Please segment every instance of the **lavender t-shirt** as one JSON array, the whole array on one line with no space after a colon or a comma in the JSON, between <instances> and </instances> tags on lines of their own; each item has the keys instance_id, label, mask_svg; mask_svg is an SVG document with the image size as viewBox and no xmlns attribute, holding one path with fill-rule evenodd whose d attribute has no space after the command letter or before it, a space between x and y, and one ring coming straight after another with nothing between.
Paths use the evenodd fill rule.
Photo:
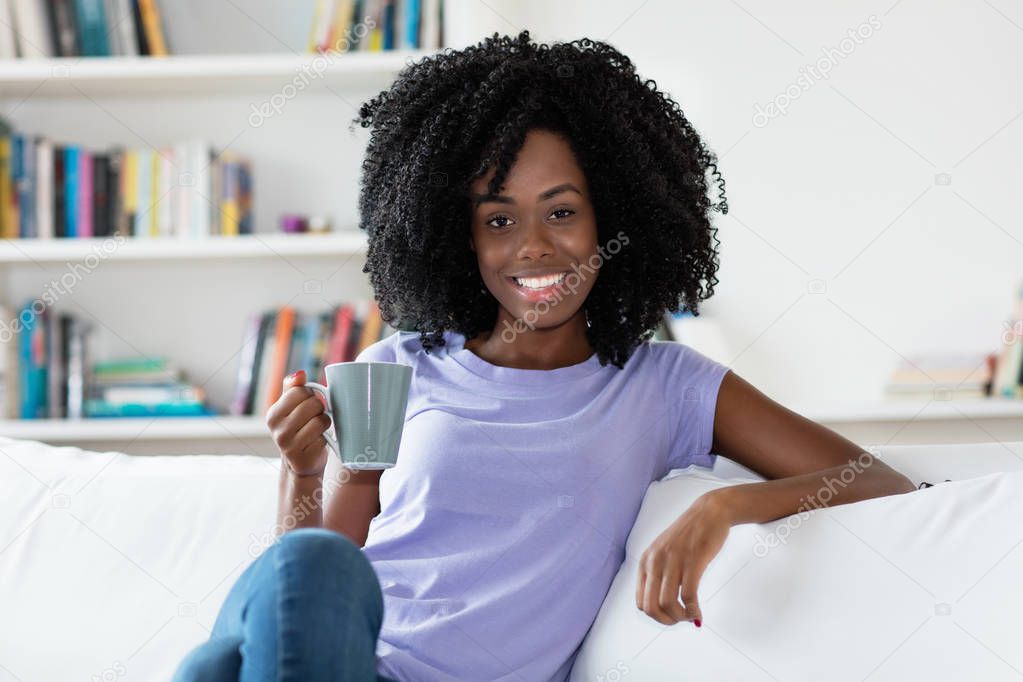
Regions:
<instances>
[{"instance_id":1,"label":"lavender t-shirt","mask_svg":"<svg viewBox=\"0 0 1023 682\"><path fill-rule=\"evenodd\" d=\"M729 368L680 343L650 340L638 346L623 368L601 366L595 354L581 363L552 370L516 369L492 365L464 347L463 335L445 332L447 346L424 352L417 332L397 332L361 351L357 360L408 363L414 370L397 464L382 474L379 486L381 513L372 519L363 551L378 575L384 598L384 617L376 651L379 673L404 682L480 680L566 681L580 645L595 618L624 557L625 544L649 484L690 463L712 468L716 455L710 453L718 387Z\"/></svg>"}]
</instances>

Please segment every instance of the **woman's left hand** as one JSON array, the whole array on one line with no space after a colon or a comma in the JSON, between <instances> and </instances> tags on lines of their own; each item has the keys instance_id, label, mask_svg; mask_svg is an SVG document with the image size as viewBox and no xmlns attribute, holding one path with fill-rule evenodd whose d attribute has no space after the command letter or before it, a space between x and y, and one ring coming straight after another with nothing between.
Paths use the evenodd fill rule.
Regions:
<instances>
[{"instance_id":1,"label":"woman's left hand","mask_svg":"<svg viewBox=\"0 0 1023 682\"><path fill-rule=\"evenodd\" d=\"M697 587L704 570L723 545L732 524L720 500L708 493L701 496L674 522L652 542L640 557L638 584L636 594L637 607L659 622L669 625L685 620L692 621L699 628L702 618L697 596ZM678 600L680 584L684 607Z\"/></svg>"}]
</instances>

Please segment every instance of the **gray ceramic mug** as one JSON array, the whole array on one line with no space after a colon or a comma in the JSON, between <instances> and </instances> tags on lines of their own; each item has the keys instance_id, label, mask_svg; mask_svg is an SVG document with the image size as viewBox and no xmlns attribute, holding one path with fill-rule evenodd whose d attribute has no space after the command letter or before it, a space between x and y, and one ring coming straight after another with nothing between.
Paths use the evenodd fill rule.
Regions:
<instances>
[{"instance_id":1,"label":"gray ceramic mug","mask_svg":"<svg viewBox=\"0 0 1023 682\"><path fill-rule=\"evenodd\" d=\"M345 467L356 469L385 469L395 466L402 435L413 369L410 365L386 362L342 362L328 365L324 368L327 386L309 381L305 385L322 395L327 403L326 413L330 418L337 438L325 431L324 438Z\"/></svg>"}]
</instances>

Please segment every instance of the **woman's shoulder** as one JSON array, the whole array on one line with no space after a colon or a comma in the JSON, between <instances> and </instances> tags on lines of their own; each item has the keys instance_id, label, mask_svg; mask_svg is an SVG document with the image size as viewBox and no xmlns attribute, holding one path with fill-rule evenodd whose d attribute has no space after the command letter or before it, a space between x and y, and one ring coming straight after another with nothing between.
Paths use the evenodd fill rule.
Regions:
<instances>
[{"instance_id":1,"label":"woman's shoulder","mask_svg":"<svg viewBox=\"0 0 1023 682\"><path fill-rule=\"evenodd\" d=\"M719 371L726 365L702 352L684 343L675 341L655 339L651 339L644 342L637 350L643 352L659 369L670 373L699 371L712 368Z\"/></svg>"},{"instance_id":2,"label":"woman's shoulder","mask_svg":"<svg viewBox=\"0 0 1023 682\"><path fill-rule=\"evenodd\" d=\"M368 346L360 352L355 360L361 362L396 362L408 364L414 364L419 357L425 353L421 340L421 334L417 331L404 331L398 330ZM445 332L444 336L446 347L435 347L430 351L431 355L443 354L452 343L456 343L461 339L453 332Z\"/></svg>"}]
</instances>

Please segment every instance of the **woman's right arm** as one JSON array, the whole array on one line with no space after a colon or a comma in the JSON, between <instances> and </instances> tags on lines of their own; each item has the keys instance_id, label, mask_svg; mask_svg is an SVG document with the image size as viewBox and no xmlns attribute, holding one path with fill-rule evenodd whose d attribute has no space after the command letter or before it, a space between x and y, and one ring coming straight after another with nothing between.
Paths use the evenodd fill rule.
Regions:
<instances>
[{"instance_id":1,"label":"woman's right arm","mask_svg":"<svg viewBox=\"0 0 1023 682\"><path fill-rule=\"evenodd\" d=\"M380 512L379 483L383 470L356 470L343 467L339 459L331 451L328 455L325 477L323 526L345 535L359 547L363 547L366 541L371 520Z\"/></svg>"},{"instance_id":2,"label":"woman's right arm","mask_svg":"<svg viewBox=\"0 0 1023 682\"><path fill-rule=\"evenodd\" d=\"M345 535L360 547L365 544L371 519L379 513L378 483L382 471L365 470L359 471L344 468L336 457L331 457L323 435L330 423L319 398L305 384L304 371L287 378L281 396L267 412L266 422L281 453L277 526L282 533L301 527L325 527Z\"/></svg>"}]
</instances>

